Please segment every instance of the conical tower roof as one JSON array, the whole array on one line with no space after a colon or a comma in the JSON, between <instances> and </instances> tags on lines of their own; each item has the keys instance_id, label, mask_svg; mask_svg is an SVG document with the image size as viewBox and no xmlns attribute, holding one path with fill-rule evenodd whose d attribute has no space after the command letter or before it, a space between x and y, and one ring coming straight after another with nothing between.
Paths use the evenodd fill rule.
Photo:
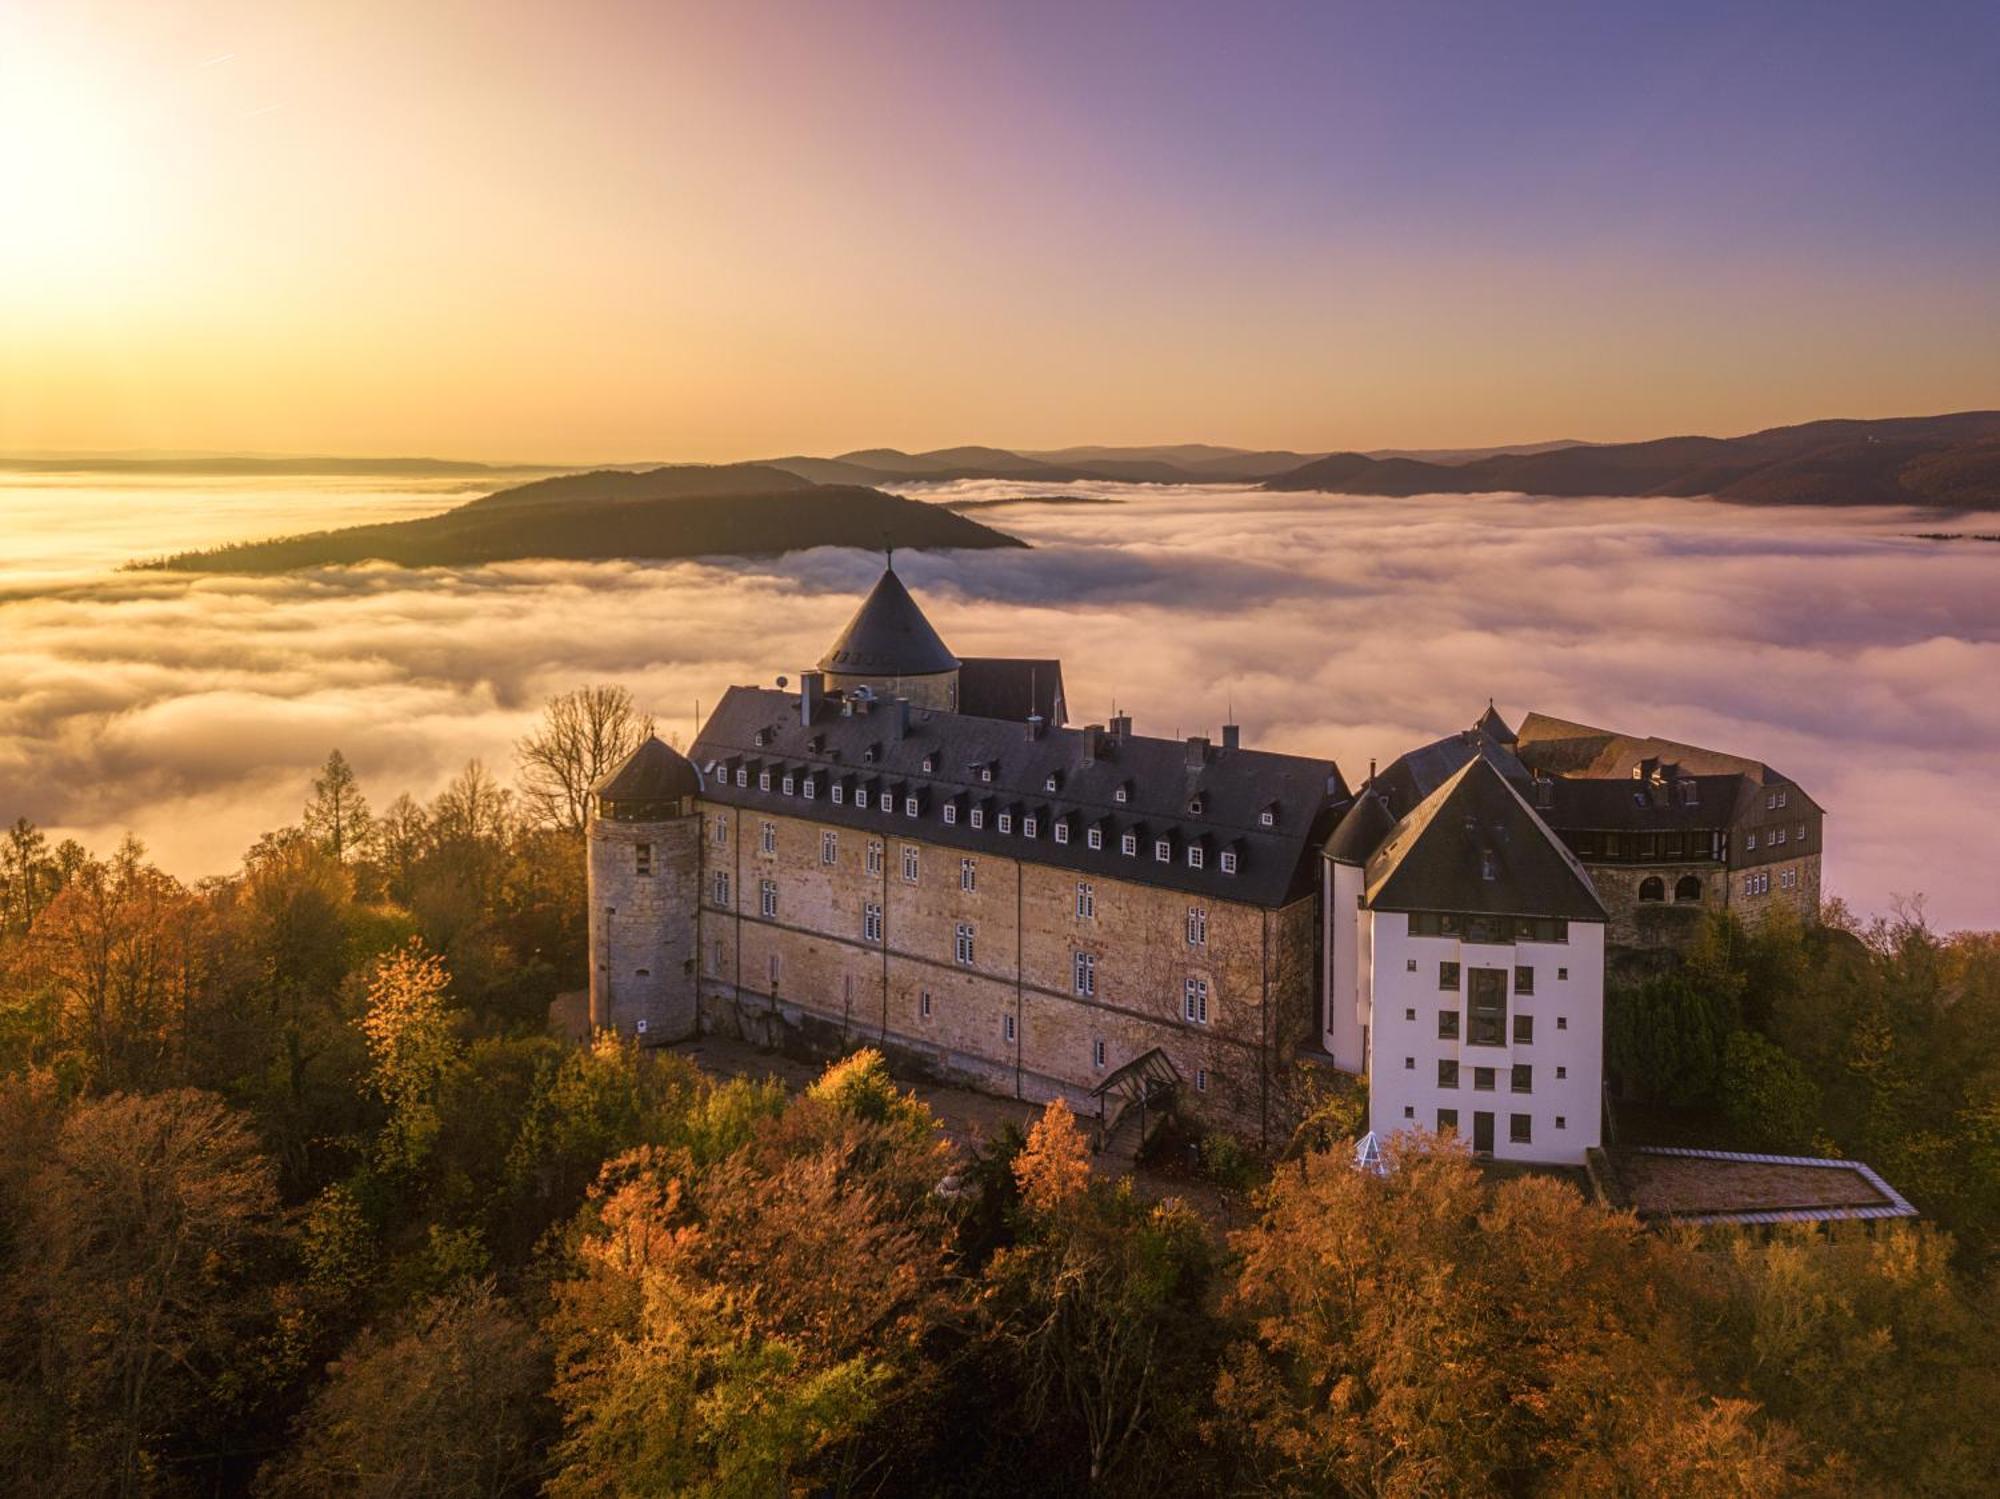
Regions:
<instances>
[{"instance_id":1,"label":"conical tower roof","mask_svg":"<svg viewBox=\"0 0 2000 1499\"><path fill-rule=\"evenodd\" d=\"M1327 856L1336 862L1364 866L1394 828L1396 821L1385 800L1371 785L1364 788L1337 824L1323 847Z\"/></svg>"},{"instance_id":2,"label":"conical tower roof","mask_svg":"<svg viewBox=\"0 0 2000 1499\"><path fill-rule=\"evenodd\" d=\"M1488 707L1476 722L1475 727L1497 743L1511 745L1517 743L1516 733L1498 713L1493 702L1490 698Z\"/></svg>"},{"instance_id":3,"label":"conical tower roof","mask_svg":"<svg viewBox=\"0 0 2000 1499\"><path fill-rule=\"evenodd\" d=\"M839 674L899 677L932 675L956 670L961 663L946 646L891 567L887 568L839 637L818 664L821 670Z\"/></svg>"},{"instance_id":4,"label":"conical tower roof","mask_svg":"<svg viewBox=\"0 0 2000 1499\"><path fill-rule=\"evenodd\" d=\"M613 802L674 801L686 796L698 796L702 790L699 773L687 758L656 737L649 737L597 785L596 792L602 800Z\"/></svg>"}]
</instances>

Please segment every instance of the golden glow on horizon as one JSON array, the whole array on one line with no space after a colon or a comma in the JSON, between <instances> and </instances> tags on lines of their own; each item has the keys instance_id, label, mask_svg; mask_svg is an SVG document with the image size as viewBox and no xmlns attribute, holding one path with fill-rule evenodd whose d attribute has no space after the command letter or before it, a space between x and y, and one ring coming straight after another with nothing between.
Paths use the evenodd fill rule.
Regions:
<instances>
[{"instance_id":1,"label":"golden glow on horizon","mask_svg":"<svg viewBox=\"0 0 2000 1499\"><path fill-rule=\"evenodd\" d=\"M2000 353L1965 329L1967 286L1915 277L1885 291L1850 265L1732 262L1691 281L1664 249L1489 244L1403 229L1380 204L1354 204L1340 233L1292 234L1284 217L1205 203L1134 170L1118 140L1008 75L984 98L951 70L894 61L881 25L832 26L823 12L701 6L249 5L240 0L40 6L0 3L0 449L253 449L546 460L720 459L876 445L1206 441L1306 448L1449 445L1573 436L1612 439L1982 404L2000 376Z\"/></svg>"}]
</instances>

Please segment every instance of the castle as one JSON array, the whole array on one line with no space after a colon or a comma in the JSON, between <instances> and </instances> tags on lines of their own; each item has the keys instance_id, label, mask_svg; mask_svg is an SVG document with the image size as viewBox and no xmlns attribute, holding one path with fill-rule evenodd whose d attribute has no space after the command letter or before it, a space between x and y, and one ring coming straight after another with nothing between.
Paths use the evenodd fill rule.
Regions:
<instances>
[{"instance_id":1,"label":"castle","mask_svg":"<svg viewBox=\"0 0 2000 1499\"><path fill-rule=\"evenodd\" d=\"M1670 945L1706 907L1817 909L1821 813L1797 786L1757 762L1531 715L1516 734L1492 707L1471 729L1406 754L1355 793L1332 760L1247 749L1233 724L1216 739L1142 736L1127 716L1069 727L1058 660L955 657L889 565L832 647L795 689L732 686L685 755L650 739L597 787L588 836L592 1023L657 1044L708 1030L830 1051L866 1042L939 1077L1034 1101L1060 1096L1105 1126L1170 1096L1184 1113L1268 1144L1286 1126L1283 1079L1301 1057L1369 1077L1372 1129L1455 1128L1495 1158L1573 1163L1600 1140L1606 948Z\"/></svg>"}]
</instances>

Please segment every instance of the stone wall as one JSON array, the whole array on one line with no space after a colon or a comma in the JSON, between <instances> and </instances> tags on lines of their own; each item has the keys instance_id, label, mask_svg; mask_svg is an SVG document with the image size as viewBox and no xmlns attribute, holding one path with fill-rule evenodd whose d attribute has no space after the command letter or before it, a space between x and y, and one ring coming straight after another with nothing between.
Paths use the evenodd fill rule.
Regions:
<instances>
[{"instance_id":1,"label":"stone wall","mask_svg":"<svg viewBox=\"0 0 2000 1499\"><path fill-rule=\"evenodd\" d=\"M700 818L693 816L650 822L626 822L593 817L587 831L591 1024L656 1044L688 1037L697 1030L696 956L696 912ZM640 874L640 848L646 848L650 874Z\"/></svg>"},{"instance_id":2,"label":"stone wall","mask_svg":"<svg viewBox=\"0 0 2000 1499\"><path fill-rule=\"evenodd\" d=\"M1607 910L1606 940L1611 946L1629 948L1680 947L1695 934L1705 912L1722 908L1730 902L1726 868L1712 860L1647 864L1615 863L1586 863L1586 870ZM1690 875L1701 881L1702 894L1699 901L1675 901L1674 894L1680 880ZM1639 887L1646 878L1660 878L1666 899L1657 902L1639 900Z\"/></svg>"}]
</instances>

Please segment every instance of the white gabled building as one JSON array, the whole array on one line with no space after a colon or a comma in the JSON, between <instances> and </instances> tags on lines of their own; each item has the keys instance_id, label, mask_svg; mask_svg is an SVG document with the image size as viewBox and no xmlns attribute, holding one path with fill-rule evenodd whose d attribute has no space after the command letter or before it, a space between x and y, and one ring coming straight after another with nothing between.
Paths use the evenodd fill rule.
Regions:
<instances>
[{"instance_id":1,"label":"white gabled building","mask_svg":"<svg viewBox=\"0 0 2000 1499\"><path fill-rule=\"evenodd\" d=\"M1507 1160L1576 1165L1601 1139L1605 911L1586 872L1552 830L1486 757L1477 755L1398 821L1376 789L1365 788L1328 839L1323 852L1324 1047L1338 1065L1370 1080L1370 1128L1380 1139L1411 1126L1457 1131L1480 1153Z\"/></svg>"}]
</instances>

